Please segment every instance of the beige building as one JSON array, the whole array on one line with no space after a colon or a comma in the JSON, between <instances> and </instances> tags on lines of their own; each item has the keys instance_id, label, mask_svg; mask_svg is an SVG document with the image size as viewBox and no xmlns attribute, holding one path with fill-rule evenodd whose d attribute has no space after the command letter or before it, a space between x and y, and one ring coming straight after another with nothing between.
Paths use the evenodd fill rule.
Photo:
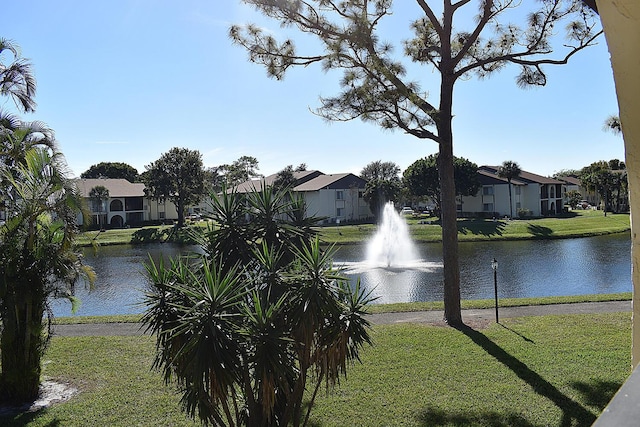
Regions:
<instances>
[{"instance_id":1,"label":"beige building","mask_svg":"<svg viewBox=\"0 0 640 427\"><path fill-rule=\"evenodd\" d=\"M145 196L143 183L132 183L124 179L98 178L100 179L78 179L75 183L82 196L87 202L92 218L91 223L97 226L118 228L126 226L138 226L148 222L170 220L177 220L177 212L174 205L168 201L164 202L154 201ZM99 186L107 188L109 197L101 202L90 197L92 189ZM84 224L84 218L78 218L78 224Z\"/></svg>"}]
</instances>

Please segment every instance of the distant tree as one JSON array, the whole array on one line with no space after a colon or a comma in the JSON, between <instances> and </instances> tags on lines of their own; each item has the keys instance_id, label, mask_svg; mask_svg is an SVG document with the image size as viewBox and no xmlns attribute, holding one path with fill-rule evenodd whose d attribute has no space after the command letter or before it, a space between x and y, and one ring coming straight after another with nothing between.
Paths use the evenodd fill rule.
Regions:
<instances>
[{"instance_id":1,"label":"distant tree","mask_svg":"<svg viewBox=\"0 0 640 427\"><path fill-rule=\"evenodd\" d=\"M436 205L436 210L440 212L441 200L438 165L438 153L418 160L409 166L403 174L403 181L405 186L414 197L431 199ZM454 174L456 193L457 196L472 196L476 195L481 186L478 176L478 165L464 158L454 156Z\"/></svg>"},{"instance_id":2,"label":"distant tree","mask_svg":"<svg viewBox=\"0 0 640 427\"><path fill-rule=\"evenodd\" d=\"M334 2L322 0L294 1L244 0L266 16L303 33L317 38L318 43L304 43L305 52L298 52L293 40L277 41L274 32L263 30L264 25L231 26L229 33L233 41L247 49L251 61L264 65L269 76L281 79L290 67L318 64L325 70L342 69L341 92L334 96L320 98L321 106L316 113L329 121L344 121L359 119L376 124L385 129L397 129L421 139L430 139L438 144L441 162L439 170L441 187L445 321L453 325L462 323L460 303L460 277L457 244L457 215L453 163L453 147L454 87L457 81L467 79L474 73L482 79L512 63L521 69L516 81L519 86L546 85L547 77L542 66L565 63L577 52L594 44L600 33L599 20L591 10L579 0L548 0L537 2L506 0L444 0L437 6L435 1L416 0L416 13L408 15L407 26L414 34L396 47L389 40L389 36L381 33L387 18L401 16L393 13L391 0ZM409 76L421 75L415 68L420 66L435 70L440 79L433 91L423 88ZM524 18L518 26L512 14L519 11ZM437 102L430 101L426 96L434 92L440 94ZM554 48L562 53L554 55Z\"/></svg>"},{"instance_id":3,"label":"distant tree","mask_svg":"<svg viewBox=\"0 0 640 427\"><path fill-rule=\"evenodd\" d=\"M14 101L20 110L26 112L31 112L35 111L36 103L35 104L36 81L32 71L30 62L22 57L18 45L11 41L4 38L0 38L0 95L5 96L10 96ZM6 64L2 61L5 57L4 52L9 52L13 58L12 62Z\"/></svg>"},{"instance_id":4,"label":"distant tree","mask_svg":"<svg viewBox=\"0 0 640 427\"><path fill-rule=\"evenodd\" d=\"M98 178L127 179L130 182L138 182L140 178L138 171L131 165L121 162L102 162L92 166L86 171L81 173L80 177L85 179Z\"/></svg>"},{"instance_id":5,"label":"distant tree","mask_svg":"<svg viewBox=\"0 0 640 427\"><path fill-rule=\"evenodd\" d=\"M411 164L403 173L403 183L412 197L420 199L428 199L432 201L436 204L436 210L440 212L441 201L440 192L439 174L437 164L437 153L418 160Z\"/></svg>"},{"instance_id":6,"label":"distant tree","mask_svg":"<svg viewBox=\"0 0 640 427\"><path fill-rule=\"evenodd\" d=\"M254 178L261 178L262 176L258 171L258 161L255 157L249 156L242 156L229 165L223 165L219 167L219 173L225 177L226 187L232 188L244 182Z\"/></svg>"},{"instance_id":7,"label":"distant tree","mask_svg":"<svg viewBox=\"0 0 640 427\"><path fill-rule=\"evenodd\" d=\"M626 168L626 164L618 159L613 159L608 162L613 174L613 191L616 195L614 200L615 208L615 212L621 212L621 203L628 203L628 177Z\"/></svg>"},{"instance_id":8,"label":"distant tree","mask_svg":"<svg viewBox=\"0 0 640 427\"><path fill-rule=\"evenodd\" d=\"M295 185L297 181L294 174L294 170L292 165L288 165L287 167L278 172L276 177L272 184L274 188L279 189L283 189L288 190L292 189Z\"/></svg>"},{"instance_id":9,"label":"distant tree","mask_svg":"<svg viewBox=\"0 0 640 427\"><path fill-rule=\"evenodd\" d=\"M580 177L583 186L590 191L594 191L602 198L604 214L606 216L607 210L611 205L612 198L617 189L621 188L620 179L616 176L622 172L614 172L609 161L598 161L582 169ZM617 161L612 161L614 165L620 166L621 162Z\"/></svg>"},{"instance_id":10,"label":"distant tree","mask_svg":"<svg viewBox=\"0 0 640 427\"><path fill-rule=\"evenodd\" d=\"M98 227L101 228L101 221L102 213L104 210L104 202L108 200L110 196L109 191L106 187L100 185L92 188L89 193L89 197L94 203L94 211L98 213L97 217L98 219Z\"/></svg>"},{"instance_id":11,"label":"distant tree","mask_svg":"<svg viewBox=\"0 0 640 427\"><path fill-rule=\"evenodd\" d=\"M572 169L561 169L563 170L556 171L552 176L552 178L557 179L559 179L567 177L571 177L578 178L580 174L580 170Z\"/></svg>"},{"instance_id":12,"label":"distant tree","mask_svg":"<svg viewBox=\"0 0 640 427\"><path fill-rule=\"evenodd\" d=\"M377 218L380 214L385 204L389 201L397 201L402 189L401 181L399 176L400 172L400 167L396 164L392 162L374 161L365 166L360 173L360 177L367 181L363 195L364 200L368 203L371 211Z\"/></svg>"},{"instance_id":13,"label":"distant tree","mask_svg":"<svg viewBox=\"0 0 640 427\"><path fill-rule=\"evenodd\" d=\"M513 213L512 190L512 179L519 177L522 171L520 167L516 162L510 161L504 161L498 169L497 174L499 177L507 179L509 187L510 216L510 218L513 218Z\"/></svg>"},{"instance_id":14,"label":"distant tree","mask_svg":"<svg viewBox=\"0 0 640 427\"><path fill-rule=\"evenodd\" d=\"M565 193L565 199L567 200L567 204L574 210L583 198L582 194L577 190L570 190Z\"/></svg>"},{"instance_id":15,"label":"distant tree","mask_svg":"<svg viewBox=\"0 0 640 427\"><path fill-rule=\"evenodd\" d=\"M400 173L400 169L398 165L393 162L388 161L384 162L380 160L369 163L363 168L360 174L361 178L368 181L373 180L392 180L397 179Z\"/></svg>"},{"instance_id":16,"label":"distant tree","mask_svg":"<svg viewBox=\"0 0 640 427\"><path fill-rule=\"evenodd\" d=\"M184 226L185 213L187 206L198 203L203 195L205 190L204 181L205 177L201 154L196 150L191 150L184 148L173 148L168 152L163 154L160 158L146 167L146 172L144 176L145 190L146 195L154 200L170 200L176 207L178 215L178 227Z\"/></svg>"},{"instance_id":17,"label":"distant tree","mask_svg":"<svg viewBox=\"0 0 640 427\"><path fill-rule=\"evenodd\" d=\"M300 172L305 171L307 170L307 166L306 163L300 163L295 169L296 172Z\"/></svg>"}]
</instances>

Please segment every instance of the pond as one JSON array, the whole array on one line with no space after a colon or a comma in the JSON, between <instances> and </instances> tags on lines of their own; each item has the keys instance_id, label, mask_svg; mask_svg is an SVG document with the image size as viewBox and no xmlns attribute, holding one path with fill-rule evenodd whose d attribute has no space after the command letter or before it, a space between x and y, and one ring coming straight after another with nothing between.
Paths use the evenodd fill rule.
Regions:
<instances>
[{"instance_id":1,"label":"pond","mask_svg":"<svg viewBox=\"0 0 640 427\"><path fill-rule=\"evenodd\" d=\"M500 298L511 298L631 292L630 233L575 239L525 241L460 243L461 298L466 299L493 299L493 274L490 261L495 257L498 262L497 278ZM143 264L150 256L155 259L177 255L188 248L172 245L151 244L136 246L109 246L85 250L86 262L94 268L99 278L91 291L78 284L76 292L82 303L76 315L136 314L145 310L140 304L147 284ZM421 260L410 268L369 268L363 264L365 245L340 246L334 258L336 265L343 267L347 276L354 281L359 277L363 285L378 297L377 303L442 300L442 252L440 244L417 245ZM58 300L51 303L55 316L68 316L72 314L68 301Z\"/></svg>"},{"instance_id":2,"label":"pond","mask_svg":"<svg viewBox=\"0 0 640 427\"><path fill-rule=\"evenodd\" d=\"M497 278L499 298L512 298L595 294L627 292L631 291L630 233L575 239L459 243L461 292L461 299L488 299L494 296L493 272L491 268L491 262L494 257L498 262ZM372 295L378 297L377 303L389 303L413 301L437 301L443 299L442 272L442 248L440 244L417 245L422 261L414 268L405 269L381 268L369 269L352 260L364 260L365 246L348 246L339 248L334 260L344 265L349 277L354 281L359 274L362 283L374 291Z\"/></svg>"}]
</instances>

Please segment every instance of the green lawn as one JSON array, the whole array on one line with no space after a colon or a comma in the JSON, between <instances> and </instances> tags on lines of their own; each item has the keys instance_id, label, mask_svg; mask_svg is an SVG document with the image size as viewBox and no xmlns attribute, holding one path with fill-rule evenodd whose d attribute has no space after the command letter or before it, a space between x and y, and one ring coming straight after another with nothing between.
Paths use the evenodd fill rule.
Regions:
<instances>
[{"instance_id":1,"label":"green lawn","mask_svg":"<svg viewBox=\"0 0 640 427\"><path fill-rule=\"evenodd\" d=\"M465 219L458 219L458 237L460 241L514 240L527 239L543 239L592 236L597 235L624 232L630 229L629 214L616 214L608 213L606 218L601 211L576 211L564 217L550 218L503 220ZM373 235L377 229L374 225L345 225L321 228L321 235L327 241L341 244L360 243ZM437 217L420 216L407 218L410 234L415 241L424 242L441 242L441 229Z\"/></svg>"},{"instance_id":2,"label":"green lawn","mask_svg":"<svg viewBox=\"0 0 640 427\"><path fill-rule=\"evenodd\" d=\"M608 214L605 218L601 211L576 211L561 218L546 218L522 220L500 220L458 219L459 241L504 240L577 237L624 232L630 229L629 214ZM152 226L139 228L107 230L103 232L93 231L82 233L77 240L80 246L89 246L94 243L103 245L157 242L177 237L171 233L172 226ZM376 232L375 224L363 224L361 225L344 225L318 228L323 239L330 243L344 244L364 242ZM422 242L441 242L441 228L436 217L424 216L408 217L407 222L413 239ZM203 228L207 225L207 221L199 221L190 225ZM183 238L184 234L177 235L178 239Z\"/></svg>"},{"instance_id":3,"label":"green lawn","mask_svg":"<svg viewBox=\"0 0 640 427\"><path fill-rule=\"evenodd\" d=\"M630 313L614 314L555 316L508 319L484 329L457 330L452 328L410 324L375 327L373 333L375 345L363 351L362 363L354 366L332 395L319 397L312 416L313 426L589 426L630 373ZM46 377L78 386L81 392L69 401L36 413L0 418L0 426L75 426L98 425L123 426L185 426L194 425L179 412L178 398L171 387L163 386L161 375L150 370L154 349L153 339L149 337L54 337L44 359Z\"/></svg>"}]
</instances>

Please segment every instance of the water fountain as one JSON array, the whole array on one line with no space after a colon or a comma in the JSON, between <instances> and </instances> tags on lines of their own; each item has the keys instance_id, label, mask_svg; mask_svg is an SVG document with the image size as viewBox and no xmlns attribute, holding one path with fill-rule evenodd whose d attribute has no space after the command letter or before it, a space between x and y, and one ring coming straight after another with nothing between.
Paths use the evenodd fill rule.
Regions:
<instances>
[{"instance_id":1,"label":"water fountain","mask_svg":"<svg viewBox=\"0 0 640 427\"><path fill-rule=\"evenodd\" d=\"M398 269L411 268L419 259L416 248L410 236L407 224L403 218L397 212L392 202L388 202L384 207L382 215L382 220L375 235L368 244L366 261L369 266L375 268L390 268Z\"/></svg>"}]
</instances>

